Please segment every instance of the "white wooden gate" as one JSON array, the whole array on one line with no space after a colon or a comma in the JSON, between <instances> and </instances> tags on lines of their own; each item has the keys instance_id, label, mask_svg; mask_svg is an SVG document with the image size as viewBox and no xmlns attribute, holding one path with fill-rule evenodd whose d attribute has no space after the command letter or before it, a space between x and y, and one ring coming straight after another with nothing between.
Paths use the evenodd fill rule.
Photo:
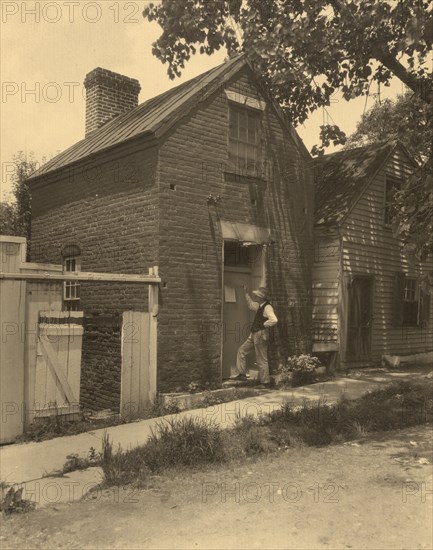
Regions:
<instances>
[{"instance_id":1,"label":"white wooden gate","mask_svg":"<svg viewBox=\"0 0 433 550\"><path fill-rule=\"evenodd\" d=\"M123 315L122 334L122 359L120 413L122 417L128 420L142 416L145 410L151 403L155 396L156 384L156 367L155 362L152 357L156 343L152 334L152 327L153 321L150 312L125 311Z\"/></svg>"},{"instance_id":2,"label":"white wooden gate","mask_svg":"<svg viewBox=\"0 0 433 550\"><path fill-rule=\"evenodd\" d=\"M83 318L83 312L42 311L40 315L40 319L38 335L36 364L34 382L33 398L29 403L29 410L35 418L56 415L72 415L79 412L81 357L83 326L75 321Z\"/></svg>"}]
</instances>

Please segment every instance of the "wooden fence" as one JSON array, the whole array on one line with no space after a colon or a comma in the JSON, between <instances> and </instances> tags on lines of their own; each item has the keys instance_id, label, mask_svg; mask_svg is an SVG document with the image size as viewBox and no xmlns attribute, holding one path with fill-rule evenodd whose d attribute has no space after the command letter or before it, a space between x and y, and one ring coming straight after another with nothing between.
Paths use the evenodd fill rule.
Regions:
<instances>
[{"instance_id":1,"label":"wooden fence","mask_svg":"<svg viewBox=\"0 0 433 550\"><path fill-rule=\"evenodd\" d=\"M2 420L0 430L0 443L11 442L24 431L24 427L38 418L58 414L76 415L79 410L82 338L83 334L82 318L83 312L62 312L63 282L70 280L145 284L149 286L148 312L125 312L122 334L121 412L126 417L136 417L148 406L156 394L158 286L160 281L156 267L149 270L149 275L72 272L65 273L60 265L25 262L26 240L20 237L0 236L0 310L2 325L2 352L0 358L0 392Z\"/></svg>"}]
</instances>

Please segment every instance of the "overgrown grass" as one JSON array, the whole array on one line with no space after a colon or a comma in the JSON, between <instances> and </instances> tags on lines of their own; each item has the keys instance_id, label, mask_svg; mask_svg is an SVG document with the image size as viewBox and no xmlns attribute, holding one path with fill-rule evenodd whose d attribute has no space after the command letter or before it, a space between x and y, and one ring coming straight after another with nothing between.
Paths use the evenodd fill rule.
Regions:
<instances>
[{"instance_id":1,"label":"overgrown grass","mask_svg":"<svg viewBox=\"0 0 433 550\"><path fill-rule=\"evenodd\" d=\"M150 473L157 473L175 467L189 467L221 462L225 460L222 442L222 431L216 424L199 419L181 417L158 422L145 445L124 452L120 447L115 451L106 433L104 437L101 464L105 479L109 484L116 483L129 483Z\"/></svg>"},{"instance_id":2,"label":"overgrown grass","mask_svg":"<svg viewBox=\"0 0 433 550\"><path fill-rule=\"evenodd\" d=\"M179 413L181 409L179 407L176 403L172 402L165 403L163 399L158 393L147 409L145 409L143 415L140 417L144 419L149 418L154 418Z\"/></svg>"},{"instance_id":3,"label":"overgrown grass","mask_svg":"<svg viewBox=\"0 0 433 550\"><path fill-rule=\"evenodd\" d=\"M433 412L432 383L426 384L402 382L368 393L359 399L352 401L342 398L338 403L331 405L321 402L314 404L306 403L296 408L287 403L279 410L267 415L237 418L232 428L223 430L215 423L193 418L177 417L159 422L145 445L126 451L120 449L114 450L108 436L104 438L101 464L107 484L124 484L143 480L150 474L180 467L193 467L239 460L296 446L322 446L360 438L374 432L392 430L425 423L432 420Z\"/></svg>"}]
</instances>

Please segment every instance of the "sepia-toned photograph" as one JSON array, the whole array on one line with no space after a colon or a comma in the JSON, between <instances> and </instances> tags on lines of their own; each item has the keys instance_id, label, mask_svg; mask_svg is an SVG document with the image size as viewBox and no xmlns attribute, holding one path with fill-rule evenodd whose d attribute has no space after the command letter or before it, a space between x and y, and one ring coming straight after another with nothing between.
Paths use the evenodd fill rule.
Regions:
<instances>
[{"instance_id":1,"label":"sepia-toned photograph","mask_svg":"<svg viewBox=\"0 0 433 550\"><path fill-rule=\"evenodd\" d=\"M0 549L249 550L432 550L433 538L433 0L1 0L0 359Z\"/></svg>"}]
</instances>

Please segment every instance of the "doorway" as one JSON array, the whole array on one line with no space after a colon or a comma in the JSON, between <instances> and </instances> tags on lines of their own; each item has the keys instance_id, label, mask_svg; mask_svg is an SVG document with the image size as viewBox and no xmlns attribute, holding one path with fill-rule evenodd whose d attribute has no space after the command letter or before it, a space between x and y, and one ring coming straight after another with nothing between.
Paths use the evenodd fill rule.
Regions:
<instances>
[{"instance_id":1,"label":"doorway","mask_svg":"<svg viewBox=\"0 0 433 550\"><path fill-rule=\"evenodd\" d=\"M223 305L222 350L222 378L228 378L235 373L237 350L249 335L255 312L250 310L245 299L243 286L247 287L250 292L260 286L265 286L265 268L264 247L253 243L243 243L239 241L224 241L223 295L222 300ZM247 368L254 367L254 353L248 357Z\"/></svg>"},{"instance_id":2,"label":"doorway","mask_svg":"<svg viewBox=\"0 0 433 550\"><path fill-rule=\"evenodd\" d=\"M347 359L354 361L368 361L371 356L371 336L373 320L373 277L367 276L354 276L352 282L349 286L348 297L348 320L347 343Z\"/></svg>"}]
</instances>

